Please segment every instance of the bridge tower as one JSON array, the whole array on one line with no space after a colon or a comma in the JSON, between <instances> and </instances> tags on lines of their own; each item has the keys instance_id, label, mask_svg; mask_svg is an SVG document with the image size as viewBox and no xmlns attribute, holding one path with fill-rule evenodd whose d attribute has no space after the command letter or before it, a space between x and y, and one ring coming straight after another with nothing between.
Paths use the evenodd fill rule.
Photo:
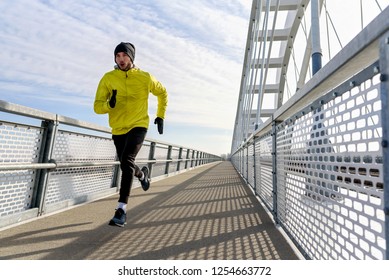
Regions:
<instances>
[{"instance_id":1,"label":"bridge tower","mask_svg":"<svg viewBox=\"0 0 389 280\"><path fill-rule=\"evenodd\" d=\"M253 0L248 31L241 81L231 153L235 151L242 143L252 135L254 131L297 91L306 82L312 52L311 41L311 32L307 28L304 15L306 14L309 0ZM298 31L303 36L303 40L296 41ZM323 0L319 1L320 11L323 4Z\"/></svg>"}]
</instances>

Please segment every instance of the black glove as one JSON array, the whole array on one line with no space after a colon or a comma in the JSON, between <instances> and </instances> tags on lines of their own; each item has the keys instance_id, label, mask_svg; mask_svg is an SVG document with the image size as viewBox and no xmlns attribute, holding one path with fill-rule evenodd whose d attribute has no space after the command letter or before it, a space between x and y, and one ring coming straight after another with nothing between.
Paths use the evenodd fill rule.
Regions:
<instances>
[{"instance_id":1,"label":"black glove","mask_svg":"<svg viewBox=\"0 0 389 280\"><path fill-rule=\"evenodd\" d=\"M109 106L112 108L114 108L116 104L116 100L117 90L115 89L112 90L112 95L109 101Z\"/></svg>"},{"instance_id":2,"label":"black glove","mask_svg":"<svg viewBox=\"0 0 389 280\"><path fill-rule=\"evenodd\" d=\"M157 124L157 127L159 134L163 134L163 132L164 120L162 118L158 117L157 117L154 122L154 124Z\"/></svg>"}]
</instances>

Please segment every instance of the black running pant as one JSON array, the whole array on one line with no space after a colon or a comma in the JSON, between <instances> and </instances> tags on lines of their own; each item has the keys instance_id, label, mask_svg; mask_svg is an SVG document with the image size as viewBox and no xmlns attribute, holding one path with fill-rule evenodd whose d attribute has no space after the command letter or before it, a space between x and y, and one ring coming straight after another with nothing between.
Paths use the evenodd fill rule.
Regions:
<instances>
[{"instance_id":1,"label":"black running pant","mask_svg":"<svg viewBox=\"0 0 389 280\"><path fill-rule=\"evenodd\" d=\"M146 128L137 127L122 135L111 135L114 142L120 163L120 165L122 172L122 176L119 195L120 194L118 201L127 204L129 197L133 181L134 176L139 178L143 175L140 169L135 163L135 159L138 153L141 148L143 143L146 136L147 130Z\"/></svg>"}]
</instances>

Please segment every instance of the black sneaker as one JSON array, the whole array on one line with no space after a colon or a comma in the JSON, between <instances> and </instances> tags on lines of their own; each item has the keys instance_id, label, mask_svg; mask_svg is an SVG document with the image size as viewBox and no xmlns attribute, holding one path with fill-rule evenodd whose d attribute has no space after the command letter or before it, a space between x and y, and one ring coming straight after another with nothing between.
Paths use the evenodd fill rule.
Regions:
<instances>
[{"instance_id":1,"label":"black sneaker","mask_svg":"<svg viewBox=\"0 0 389 280\"><path fill-rule=\"evenodd\" d=\"M142 167L141 171L142 171L144 175L144 179L142 180L140 180L141 185L144 191L147 191L148 190L150 186L149 171L148 167L147 166L143 166L145 167Z\"/></svg>"},{"instance_id":2,"label":"black sneaker","mask_svg":"<svg viewBox=\"0 0 389 280\"><path fill-rule=\"evenodd\" d=\"M126 223L126 214L124 210L120 208L118 209L116 209L114 216L111 220L110 219L109 225L123 227Z\"/></svg>"}]
</instances>

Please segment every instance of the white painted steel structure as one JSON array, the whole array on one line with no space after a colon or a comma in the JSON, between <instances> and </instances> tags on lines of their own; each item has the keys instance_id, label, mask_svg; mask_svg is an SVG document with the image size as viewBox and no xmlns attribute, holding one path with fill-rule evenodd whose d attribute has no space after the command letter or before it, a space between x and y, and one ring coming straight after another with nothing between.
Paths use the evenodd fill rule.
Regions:
<instances>
[{"instance_id":1,"label":"white painted steel structure","mask_svg":"<svg viewBox=\"0 0 389 280\"><path fill-rule=\"evenodd\" d=\"M292 47L298 43L292 40L301 23L302 14L307 7L308 1L254 1L252 8L242 80L231 153L231 162L273 215L274 221L279 224L307 259L389 259L388 247L389 223L389 196L387 187L389 183L389 81L389 7L385 10L367 26L331 60L309 80L305 82L310 46L305 46L308 54L303 57L303 70L299 74L295 93L285 98L286 84L284 80ZM275 14L283 10L288 10L284 28L268 27L276 25L260 24L270 18L277 18ZM275 58L264 55L255 49L269 49L276 40L282 41L280 56ZM271 82L265 79L270 68L276 68L276 80ZM265 100L267 94L272 94L272 108L264 109L269 99ZM258 98L257 107L253 105L254 98Z\"/></svg>"},{"instance_id":2,"label":"white painted steel structure","mask_svg":"<svg viewBox=\"0 0 389 280\"><path fill-rule=\"evenodd\" d=\"M242 76L232 147L232 152L246 139L247 139L260 124L274 113L284 102L287 97L286 87L288 77L286 74L290 63L296 63L291 57L293 54L293 44L303 16L310 0L278 0L268 1L254 0L252 6ZM295 87L299 88L304 84L309 65L310 52L311 48L309 43L304 53L302 64L299 71L299 79Z\"/></svg>"}]
</instances>

